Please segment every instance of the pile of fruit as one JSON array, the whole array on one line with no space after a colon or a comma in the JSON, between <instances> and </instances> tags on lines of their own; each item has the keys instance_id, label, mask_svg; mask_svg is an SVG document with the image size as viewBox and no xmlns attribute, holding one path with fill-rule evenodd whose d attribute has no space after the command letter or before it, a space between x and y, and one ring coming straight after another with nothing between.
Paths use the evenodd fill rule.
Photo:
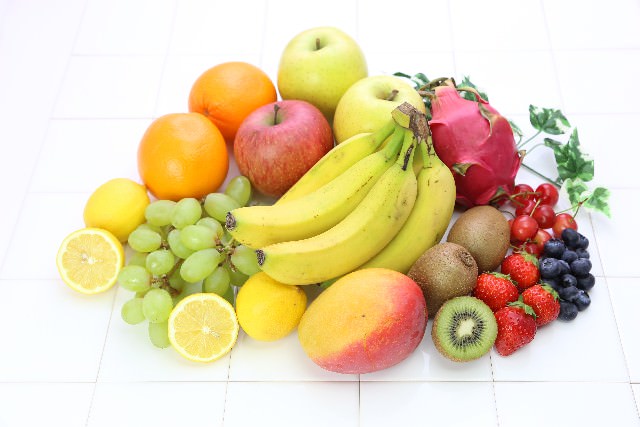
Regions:
<instances>
[{"instance_id":1,"label":"pile of fruit","mask_svg":"<svg viewBox=\"0 0 640 427\"><path fill-rule=\"evenodd\" d=\"M85 227L69 234L61 244L56 260L63 282L85 294L105 292L117 284L132 295L121 307L121 320L132 325L146 325L151 343L159 348L171 347L190 360L209 363L230 352L241 328L251 339L273 342L296 331L306 355L324 369L344 373L367 373L399 364L421 344L431 316L431 336L439 352L450 360L465 362L483 357L494 346L499 355L507 356L532 341L538 328L557 320L571 320L590 305L589 291L594 285L587 240L579 231L573 215L555 211L559 182L533 187L513 182L525 156L516 141L517 129L468 82L458 87L452 78L413 85L398 76L368 76L365 57L355 40L336 28L313 28L294 37L282 52L276 86L261 69L243 62L227 62L208 69L194 82L188 97L189 112L168 114L154 120L139 141L137 164L141 184L124 177L103 183L87 200L84 213ZM541 130L557 134L558 115L545 109L534 113ZM230 161L235 161L241 175L228 177ZM456 204L462 213L451 225ZM577 137L569 142L573 150L577 150Z\"/></svg>"}]
</instances>

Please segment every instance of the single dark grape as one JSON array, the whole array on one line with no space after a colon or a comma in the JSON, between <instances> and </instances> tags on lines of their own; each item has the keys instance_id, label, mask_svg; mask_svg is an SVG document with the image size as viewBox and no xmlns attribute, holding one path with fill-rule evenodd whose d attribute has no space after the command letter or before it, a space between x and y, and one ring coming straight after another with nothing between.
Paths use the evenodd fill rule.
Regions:
<instances>
[{"instance_id":1,"label":"single dark grape","mask_svg":"<svg viewBox=\"0 0 640 427\"><path fill-rule=\"evenodd\" d=\"M565 243L560 239L554 238L545 242L543 252L544 256L560 259L566 248Z\"/></svg>"},{"instance_id":2,"label":"single dark grape","mask_svg":"<svg viewBox=\"0 0 640 427\"><path fill-rule=\"evenodd\" d=\"M566 247L571 248L576 248L578 244L579 240L579 235L578 231L572 228L565 228L561 233L561 237Z\"/></svg>"},{"instance_id":3,"label":"single dark grape","mask_svg":"<svg viewBox=\"0 0 640 427\"><path fill-rule=\"evenodd\" d=\"M570 263L571 271L575 276L580 277L586 276L590 271L592 267L591 261L587 258L580 258Z\"/></svg>"},{"instance_id":4,"label":"single dark grape","mask_svg":"<svg viewBox=\"0 0 640 427\"><path fill-rule=\"evenodd\" d=\"M544 279L558 277L561 271L561 267L558 259L554 258L545 258L541 263L540 261L539 266L540 276Z\"/></svg>"},{"instance_id":5,"label":"single dark grape","mask_svg":"<svg viewBox=\"0 0 640 427\"><path fill-rule=\"evenodd\" d=\"M574 320L578 314L578 310L577 306L573 303L561 300L560 301L560 311L558 317L559 320L568 321Z\"/></svg>"},{"instance_id":6,"label":"single dark grape","mask_svg":"<svg viewBox=\"0 0 640 427\"><path fill-rule=\"evenodd\" d=\"M579 238L576 248L585 249L587 249L589 245L589 241L587 237L579 233Z\"/></svg>"},{"instance_id":7,"label":"single dark grape","mask_svg":"<svg viewBox=\"0 0 640 427\"><path fill-rule=\"evenodd\" d=\"M595 277L591 274L590 273L586 276L577 278L577 287L580 289L587 291L591 289L595 284Z\"/></svg>"},{"instance_id":8,"label":"single dark grape","mask_svg":"<svg viewBox=\"0 0 640 427\"><path fill-rule=\"evenodd\" d=\"M586 291L580 290L578 294L574 300L573 301L579 311L583 311L584 310L591 304L591 300L589 295Z\"/></svg>"},{"instance_id":9,"label":"single dark grape","mask_svg":"<svg viewBox=\"0 0 640 427\"><path fill-rule=\"evenodd\" d=\"M578 283L578 282L577 278L573 275L568 273L567 274L563 274L560 278L560 285L565 288L568 287L577 287Z\"/></svg>"},{"instance_id":10,"label":"single dark grape","mask_svg":"<svg viewBox=\"0 0 640 427\"><path fill-rule=\"evenodd\" d=\"M565 250L565 252L563 254L561 259L566 262L570 264L573 261L579 258L576 252L572 250Z\"/></svg>"},{"instance_id":11,"label":"single dark grape","mask_svg":"<svg viewBox=\"0 0 640 427\"><path fill-rule=\"evenodd\" d=\"M589 252L585 249L581 248L577 248L575 251L578 257L578 258L582 258L589 259L590 257L590 256Z\"/></svg>"}]
</instances>

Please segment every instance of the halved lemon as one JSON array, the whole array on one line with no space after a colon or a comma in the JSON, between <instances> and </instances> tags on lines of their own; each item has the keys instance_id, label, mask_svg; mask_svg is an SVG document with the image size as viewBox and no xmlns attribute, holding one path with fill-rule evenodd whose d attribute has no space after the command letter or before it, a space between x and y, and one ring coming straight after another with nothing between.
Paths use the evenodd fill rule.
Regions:
<instances>
[{"instance_id":1,"label":"halved lemon","mask_svg":"<svg viewBox=\"0 0 640 427\"><path fill-rule=\"evenodd\" d=\"M189 360L201 362L210 362L218 359L227 354L235 344L239 330L239 324L233 307L225 298L213 293L197 293L189 296L180 301L173 309L168 321L168 331L169 339L174 348L183 356Z\"/></svg>"},{"instance_id":2,"label":"halved lemon","mask_svg":"<svg viewBox=\"0 0 640 427\"><path fill-rule=\"evenodd\" d=\"M117 280L118 274L124 262L124 253L122 245L118 239L110 232L99 228L85 228L73 232L64 239L57 253L56 262L59 273L64 282L75 290L87 294L95 294L103 292L114 286Z\"/></svg>"}]
</instances>

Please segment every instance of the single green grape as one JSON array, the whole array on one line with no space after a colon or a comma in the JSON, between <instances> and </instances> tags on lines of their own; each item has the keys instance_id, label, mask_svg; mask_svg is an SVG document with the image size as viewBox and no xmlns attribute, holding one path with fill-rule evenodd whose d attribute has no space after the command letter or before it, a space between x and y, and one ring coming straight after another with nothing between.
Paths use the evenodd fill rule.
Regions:
<instances>
[{"instance_id":1,"label":"single green grape","mask_svg":"<svg viewBox=\"0 0 640 427\"><path fill-rule=\"evenodd\" d=\"M178 269L170 275L168 279L169 285L174 289L178 291L182 291L186 284L186 280L185 282L182 278L180 274L179 269Z\"/></svg>"},{"instance_id":2,"label":"single green grape","mask_svg":"<svg viewBox=\"0 0 640 427\"><path fill-rule=\"evenodd\" d=\"M136 297L129 300L124 303L121 309L121 316L124 321L129 324L134 325L143 322L145 318L142 307L143 299Z\"/></svg>"},{"instance_id":3,"label":"single green grape","mask_svg":"<svg viewBox=\"0 0 640 427\"><path fill-rule=\"evenodd\" d=\"M194 251L216 247L216 232L212 229L204 225L189 225L180 230L180 239L183 245L187 248Z\"/></svg>"},{"instance_id":4,"label":"single green grape","mask_svg":"<svg viewBox=\"0 0 640 427\"><path fill-rule=\"evenodd\" d=\"M235 306L235 295L234 288L231 286L229 286L223 296L232 306Z\"/></svg>"},{"instance_id":5,"label":"single green grape","mask_svg":"<svg viewBox=\"0 0 640 427\"><path fill-rule=\"evenodd\" d=\"M164 322L168 319L173 307L173 301L170 294L166 290L158 288L150 289L144 297L142 306L144 315L146 319L153 323L159 323Z\"/></svg>"},{"instance_id":6,"label":"single green grape","mask_svg":"<svg viewBox=\"0 0 640 427\"><path fill-rule=\"evenodd\" d=\"M234 286L241 287L246 281L250 277L246 275L237 270L234 271L228 264L225 264L224 267L227 271L229 275L231 283Z\"/></svg>"},{"instance_id":7,"label":"single green grape","mask_svg":"<svg viewBox=\"0 0 640 427\"><path fill-rule=\"evenodd\" d=\"M185 259L189 257L194 251L190 250L182 243L181 238L181 230L174 229L168 233L167 240L170 248L174 255L181 259Z\"/></svg>"},{"instance_id":8,"label":"single green grape","mask_svg":"<svg viewBox=\"0 0 640 427\"><path fill-rule=\"evenodd\" d=\"M123 288L133 292L140 292L147 291L151 286L152 275L145 269L147 268L137 265L127 265L121 269L118 275L118 281Z\"/></svg>"},{"instance_id":9,"label":"single green grape","mask_svg":"<svg viewBox=\"0 0 640 427\"><path fill-rule=\"evenodd\" d=\"M202 217L202 208L198 200L194 198L184 198L177 202L173 210L171 218L171 222L174 227L178 229L181 229L188 225L194 224Z\"/></svg>"},{"instance_id":10,"label":"single green grape","mask_svg":"<svg viewBox=\"0 0 640 427\"><path fill-rule=\"evenodd\" d=\"M204 279L202 287L204 292L209 293L215 293L221 296L223 296L230 287L230 278L229 274L226 269L222 268L216 268L213 273L212 273Z\"/></svg>"},{"instance_id":11,"label":"single green grape","mask_svg":"<svg viewBox=\"0 0 640 427\"><path fill-rule=\"evenodd\" d=\"M222 223L226 223L226 213L241 206L234 198L224 193L211 193L206 196L204 203L204 208L207 214Z\"/></svg>"},{"instance_id":12,"label":"single green grape","mask_svg":"<svg viewBox=\"0 0 640 427\"><path fill-rule=\"evenodd\" d=\"M175 258L173 254L170 250L166 249L159 249L148 254L145 264L147 270L152 274L156 276L160 276L168 273L173 267L175 263Z\"/></svg>"},{"instance_id":13,"label":"single green grape","mask_svg":"<svg viewBox=\"0 0 640 427\"><path fill-rule=\"evenodd\" d=\"M146 258L148 254L142 252L132 251L131 255L127 261L127 265L137 265L145 267L146 265Z\"/></svg>"},{"instance_id":14,"label":"single green grape","mask_svg":"<svg viewBox=\"0 0 640 427\"><path fill-rule=\"evenodd\" d=\"M162 348L166 348L171 345L170 341L168 337L168 321L153 323L150 322L148 326L148 332L149 338L152 343L155 347Z\"/></svg>"},{"instance_id":15,"label":"single green grape","mask_svg":"<svg viewBox=\"0 0 640 427\"><path fill-rule=\"evenodd\" d=\"M252 192L252 187L250 182L248 178L244 176L240 175L231 179L228 184L224 193L236 200L240 206L246 206L251 198Z\"/></svg>"},{"instance_id":16,"label":"single green grape","mask_svg":"<svg viewBox=\"0 0 640 427\"><path fill-rule=\"evenodd\" d=\"M246 246L242 245L237 245L239 246L235 247L230 257L231 261L236 268L242 273L248 276L250 276L260 271L261 271L260 267L258 263L256 254L254 250Z\"/></svg>"},{"instance_id":17,"label":"single green grape","mask_svg":"<svg viewBox=\"0 0 640 427\"><path fill-rule=\"evenodd\" d=\"M223 255L214 248L199 250L195 252L186 259L181 266L180 271L181 277L186 281L192 283L198 282L203 280L215 270L222 259Z\"/></svg>"},{"instance_id":18,"label":"single green grape","mask_svg":"<svg viewBox=\"0 0 640 427\"><path fill-rule=\"evenodd\" d=\"M214 230L216 236L219 240L222 237L225 231L223 226L220 222L215 219L211 217L202 217L195 225L202 225Z\"/></svg>"},{"instance_id":19,"label":"single green grape","mask_svg":"<svg viewBox=\"0 0 640 427\"><path fill-rule=\"evenodd\" d=\"M162 237L160 233L154 230L139 226L128 236L128 243L130 247L136 251L149 253L161 247L162 241Z\"/></svg>"},{"instance_id":20,"label":"single green grape","mask_svg":"<svg viewBox=\"0 0 640 427\"><path fill-rule=\"evenodd\" d=\"M162 227L172 224L172 215L176 202L169 200L157 200L147 205L145 212L145 218L148 223L155 226Z\"/></svg>"}]
</instances>

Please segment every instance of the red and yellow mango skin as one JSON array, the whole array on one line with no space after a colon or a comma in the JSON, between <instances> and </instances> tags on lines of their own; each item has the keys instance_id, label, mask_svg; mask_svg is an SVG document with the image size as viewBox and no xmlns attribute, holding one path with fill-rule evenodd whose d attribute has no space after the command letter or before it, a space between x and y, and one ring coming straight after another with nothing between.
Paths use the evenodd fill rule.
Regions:
<instances>
[{"instance_id":1,"label":"red and yellow mango skin","mask_svg":"<svg viewBox=\"0 0 640 427\"><path fill-rule=\"evenodd\" d=\"M424 336L428 315L423 294L419 286L407 276L393 270L380 268L369 268L356 271L342 277L317 297L305 311L298 327L299 339L306 354L319 366L330 371L348 374L361 374L385 369L402 361L416 349Z\"/></svg>"}]
</instances>

